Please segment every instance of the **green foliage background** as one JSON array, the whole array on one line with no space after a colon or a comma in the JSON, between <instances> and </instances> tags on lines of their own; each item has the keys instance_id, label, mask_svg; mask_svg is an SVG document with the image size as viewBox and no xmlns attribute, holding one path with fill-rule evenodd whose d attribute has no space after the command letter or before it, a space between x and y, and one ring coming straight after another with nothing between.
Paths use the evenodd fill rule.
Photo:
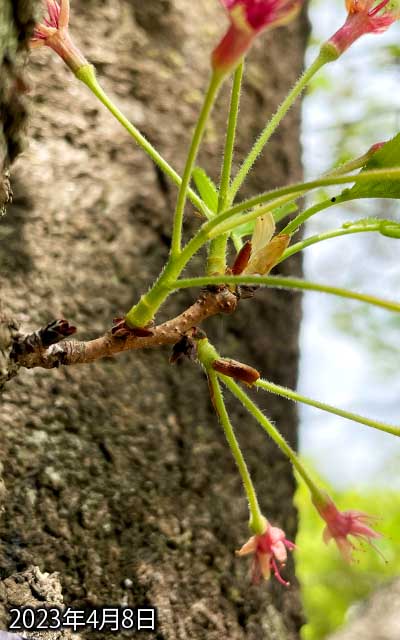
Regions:
<instances>
[{"instance_id":1,"label":"green foliage background","mask_svg":"<svg viewBox=\"0 0 400 640\"><path fill-rule=\"evenodd\" d=\"M386 560L367 544L357 544L359 551L354 555L355 561L349 566L342 559L333 541L327 547L322 540L323 522L311 503L308 491L303 484L299 484L296 500L300 515L300 530L296 541L299 549L296 555L297 573L302 584L305 612L309 623L302 628L302 640L322 640L344 623L352 605L365 598L381 584L400 574L400 548L398 543L400 536L400 493L386 489L365 491L361 495L351 490L343 492L329 492L341 510L355 509L366 512L377 517L374 528L385 536L375 544Z\"/></svg>"}]
</instances>

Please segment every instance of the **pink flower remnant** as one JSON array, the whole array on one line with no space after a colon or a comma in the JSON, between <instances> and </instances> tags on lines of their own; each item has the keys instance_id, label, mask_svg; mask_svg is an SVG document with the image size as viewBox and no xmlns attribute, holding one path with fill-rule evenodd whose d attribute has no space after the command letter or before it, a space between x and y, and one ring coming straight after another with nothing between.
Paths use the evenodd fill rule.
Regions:
<instances>
[{"instance_id":1,"label":"pink flower remnant","mask_svg":"<svg viewBox=\"0 0 400 640\"><path fill-rule=\"evenodd\" d=\"M235 67L250 47L256 35L266 28L272 28L289 22L298 12L304 0L220 0L228 13L230 24L227 32L213 52L212 57L213 69L226 73Z\"/></svg>"},{"instance_id":2,"label":"pink flower remnant","mask_svg":"<svg viewBox=\"0 0 400 640\"><path fill-rule=\"evenodd\" d=\"M287 558L287 549L292 550L297 546L285 538L285 532L279 528L268 525L266 531L262 534L253 536L235 553L239 556L254 554L252 569L252 580L253 584L258 584L262 578L268 580L272 570L277 580L285 586L289 586L289 582L285 581L280 574L280 568L285 566Z\"/></svg>"},{"instance_id":3,"label":"pink flower remnant","mask_svg":"<svg viewBox=\"0 0 400 640\"><path fill-rule=\"evenodd\" d=\"M330 540L334 539L336 544L344 559L348 562L352 562L352 554L356 547L353 542L348 539L348 536L353 536L362 540L370 544L375 548L372 542L373 539L377 539L383 536L374 530L369 525L373 523L374 518L365 513L354 510L340 512L330 498L326 495L326 500L321 503L314 502L319 513L325 521L327 525L324 530L323 535L324 542L328 544Z\"/></svg>"},{"instance_id":4,"label":"pink flower remnant","mask_svg":"<svg viewBox=\"0 0 400 640\"><path fill-rule=\"evenodd\" d=\"M45 4L47 11L47 16L43 18L43 22L36 25L34 30L33 37L30 42L30 48L37 48L43 46L47 46L53 49L66 63L72 70L75 74L82 66L89 64L86 59L73 43L68 33L70 7L69 0L46 0Z\"/></svg>"},{"instance_id":5,"label":"pink flower remnant","mask_svg":"<svg viewBox=\"0 0 400 640\"><path fill-rule=\"evenodd\" d=\"M348 16L343 26L329 39L328 44L333 45L339 56L359 38L364 35L370 33L378 34L387 30L393 22L400 18L400 9L394 6L396 3L391 0L382 0L380 3L375 0L346 0L346 7L348 12Z\"/></svg>"}]
</instances>

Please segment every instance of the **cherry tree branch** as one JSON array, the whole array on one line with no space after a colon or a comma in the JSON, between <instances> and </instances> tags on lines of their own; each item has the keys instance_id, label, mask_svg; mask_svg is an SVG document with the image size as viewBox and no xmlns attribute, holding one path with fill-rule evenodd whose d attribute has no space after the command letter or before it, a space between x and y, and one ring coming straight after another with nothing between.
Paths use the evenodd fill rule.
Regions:
<instances>
[{"instance_id":1,"label":"cherry tree branch","mask_svg":"<svg viewBox=\"0 0 400 640\"><path fill-rule=\"evenodd\" d=\"M176 344L190 329L197 326L209 317L220 314L230 314L235 311L238 302L237 298L227 287L216 287L212 290L204 290L195 302L180 315L164 323L144 331L145 335L138 335L136 331L131 329L122 321L101 337L88 341L65 340L63 334L52 331L52 339L54 343L48 346L42 336L48 336L50 327L61 326L70 336L74 328L63 321L57 321L29 336L20 334L14 339L14 343L9 356L9 368L12 373L9 377L13 377L20 367L31 369L37 367L48 369L69 365L87 364L106 357L111 357L125 351L144 349Z\"/></svg>"}]
</instances>

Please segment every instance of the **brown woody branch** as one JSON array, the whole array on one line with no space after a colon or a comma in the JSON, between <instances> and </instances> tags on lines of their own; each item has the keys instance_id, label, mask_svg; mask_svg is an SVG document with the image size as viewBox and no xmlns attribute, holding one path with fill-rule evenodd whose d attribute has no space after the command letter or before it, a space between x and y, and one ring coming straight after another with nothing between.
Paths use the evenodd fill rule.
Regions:
<instances>
[{"instance_id":1,"label":"brown woody branch","mask_svg":"<svg viewBox=\"0 0 400 640\"><path fill-rule=\"evenodd\" d=\"M198 298L195 303L178 316L166 322L151 329L151 334L140 337L133 331L126 330L122 335L113 335L111 330L103 336L87 342L83 341L63 340L46 348L37 340L28 339L29 349L21 348L25 340L20 338L12 356L15 364L19 367L31 368L40 367L49 369L61 366L91 363L99 359L112 356L125 351L151 348L176 344L187 332L210 317L221 313L228 314L233 313L237 306L238 298L227 288L220 288L215 291L204 291ZM41 332L35 332L37 337Z\"/></svg>"}]
</instances>

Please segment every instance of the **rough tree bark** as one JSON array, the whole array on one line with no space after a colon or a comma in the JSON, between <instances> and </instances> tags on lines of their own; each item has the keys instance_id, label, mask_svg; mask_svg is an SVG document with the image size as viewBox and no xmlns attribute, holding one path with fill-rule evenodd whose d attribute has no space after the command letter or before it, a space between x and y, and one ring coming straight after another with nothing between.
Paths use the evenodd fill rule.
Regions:
<instances>
[{"instance_id":1,"label":"rough tree bark","mask_svg":"<svg viewBox=\"0 0 400 640\"><path fill-rule=\"evenodd\" d=\"M2 497L0 569L3 580L35 564L45 572L59 571L65 602L74 604L151 603L159 607L159 639L296 639L302 619L298 587L290 564L291 588L286 590L273 583L257 588L249 586L247 561L235 559L233 552L248 537L246 505L235 468L208 399L206 382L200 370L190 362L172 369L167 349L136 352L81 367L25 371L7 385L2 397L0 429L1 471L6 490ZM154 278L167 256L175 188L170 186L124 132L50 51L42 51L29 61L30 108L29 147L13 167L14 201L0 227L0 292L4 311L32 331L56 317L65 317L78 327L82 340L102 334L114 317L122 314ZM72 31L89 59L95 64L106 89L175 167L182 168L185 147L199 107L209 68L209 51L226 23L216 0L203 0L189 5L185 0L102 0L73 1ZM243 302L233 317L212 319L204 327L224 354L251 363L276 382L293 387L297 376L299 299L296 293L261 291L253 301ZM238 145L239 158L301 70L307 28L304 16L287 28L272 32L259 41L249 57ZM292 502L295 486L290 466L233 401L232 414L266 514L293 538L296 532L296 511ZM300 178L299 108L293 109L253 173L246 194ZM209 128L201 161L217 178L221 151L217 132L226 120L226 90L221 97ZM297 414L292 404L259 394L258 400L295 446ZM192 292L178 294L162 309L162 318L173 317L195 298ZM22 8L29 13L28 3L1 1L5 8ZM289 264L292 273L301 271L298 259ZM10 76L2 72L0 79L2 91ZM8 623L3 612L0 629ZM193 215L189 227L199 223Z\"/></svg>"}]
</instances>

